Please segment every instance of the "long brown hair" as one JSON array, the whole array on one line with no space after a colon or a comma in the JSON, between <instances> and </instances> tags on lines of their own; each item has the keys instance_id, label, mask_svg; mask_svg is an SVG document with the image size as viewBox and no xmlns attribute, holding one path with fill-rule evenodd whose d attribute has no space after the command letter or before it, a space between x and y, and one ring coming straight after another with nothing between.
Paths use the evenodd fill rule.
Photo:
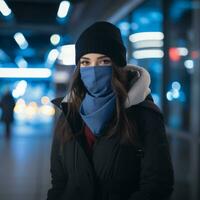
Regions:
<instances>
[{"instance_id":1,"label":"long brown hair","mask_svg":"<svg viewBox=\"0 0 200 200\"><path fill-rule=\"evenodd\" d=\"M112 80L112 86L114 91L116 95L116 108L111 121L105 130L106 132L105 136L108 138L112 137L114 134L119 133L121 142L127 142L134 143L136 134L136 130L135 125L133 120L128 120L124 105L125 100L128 96L127 92L129 88L129 85L126 79L127 77L125 72L122 68L117 66L113 62L112 67L113 67ZM80 77L80 64L78 64L72 78L71 83L69 86L69 97L67 107L67 119L76 119L77 113L78 115L80 105L85 95L86 91L85 87ZM61 139L63 143L71 139L74 135L74 134L67 120L66 121L62 129L61 135Z\"/></svg>"}]
</instances>

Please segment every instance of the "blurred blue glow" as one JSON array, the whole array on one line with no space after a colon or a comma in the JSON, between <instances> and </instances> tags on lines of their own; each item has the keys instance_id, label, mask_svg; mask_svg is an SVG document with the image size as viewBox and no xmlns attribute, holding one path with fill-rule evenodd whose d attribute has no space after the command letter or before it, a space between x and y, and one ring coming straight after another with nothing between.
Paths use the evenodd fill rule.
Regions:
<instances>
[{"instance_id":1,"label":"blurred blue glow","mask_svg":"<svg viewBox=\"0 0 200 200\"><path fill-rule=\"evenodd\" d=\"M143 24L148 24L150 22L148 18L146 17L141 17L140 19L140 23Z\"/></svg>"},{"instance_id":2,"label":"blurred blue glow","mask_svg":"<svg viewBox=\"0 0 200 200\"><path fill-rule=\"evenodd\" d=\"M9 57L1 48L0 50L0 61L7 62L11 59Z\"/></svg>"},{"instance_id":3,"label":"blurred blue glow","mask_svg":"<svg viewBox=\"0 0 200 200\"><path fill-rule=\"evenodd\" d=\"M19 66L17 67L24 68L28 67L28 65L27 61L23 58L19 56L15 58L15 63Z\"/></svg>"},{"instance_id":4,"label":"blurred blue glow","mask_svg":"<svg viewBox=\"0 0 200 200\"><path fill-rule=\"evenodd\" d=\"M18 49L16 51L16 55L21 55L23 57L32 57L36 55L36 53L35 49L28 47L30 48L22 49L24 50Z\"/></svg>"},{"instance_id":5,"label":"blurred blue glow","mask_svg":"<svg viewBox=\"0 0 200 200\"><path fill-rule=\"evenodd\" d=\"M174 113L174 114L170 116L169 121L170 128L171 127L176 128L180 128L182 120L182 119L178 113Z\"/></svg>"},{"instance_id":6,"label":"blurred blue glow","mask_svg":"<svg viewBox=\"0 0 200 200\"><path fill-rule=\"evenodd\" d=\"M151 68L151 72L152 70L155 74L160 75L161 75L162 71L162 66L159 60L152 60L151 63L152 63L149 67Z\"/></svg>"},{"instance_id":7,"label":"blurred blue glow","mask_svg":"<svg viewBox=\"0 0 200 200\"><path fill-rule=\"evenodd\" d=\"M12 92L12 94L14 98L18 98L24 95L27 87L27 82L24 80L20 80L22 81L19 81L16 87Z\"/></svg>"},{"instance_id":8,"label":"blurred blue glow","mask_svg":"<svg viewBox=\"0 0 200 200\"><path fill-rule=\"evenodd\" d=\"M127 36L129 33L130 28L131 26L128 22L124 21L123 21L119 23L118 26L120 29L123 36Z\"/></svg>"},{"instance_id":9,"label":"blurred blue glow","mask_svg":"<svg viewBox=\"0 0 200 200\"><path fill-rule=\"evenodd\" d=\"M17 32L16 34L15 32L14 38L17 44L18 44L21 49L26 49L28 47L28 43L25 38L23 34L19 32Z\"/></svg>"},{"instance_id":10,"label":"blurred blue glow","mask_svg":"<svg viewBox=\"0 0 200 200\"><path fill-rule=\"evenodd\" d=\"M173 99L173 97L171 91L168 91L166 95L166 98L170 101L174 100Z\"/></svg>"},{"instance_id":11,"label":"blurred blue glow","mask_svg":"<svg viewBox=\"0 0 200 200\"><path fill-rule=\"evenodd\" d=\"M159 105L160 103L160 96L158 94L154 93L152 93L153 101L154 99L155 104Z\"/></svg>"},{"instance_id":12,"label":"blurred blue glow","mask_svg":"<svg viewBox=\"0 0 200 200\"><path fill-rule=\"evenodd\" d=\"M59 55L59 51L56 49L52 49L49 53L47 57L47 64L52 65L53 65L56 60L57 59Z\"/></svg>"},{"instance_id":13,"label":"blurred blue glow","mask_svg":"<svg viewBox=\"0 0 200 200\"><path fill-rule=\"evenodd\" d=\"M163 15L161 11L155 7L153 7L149 6L151 7L140 8L142 9L137 9L137 10L133 12L132 19L132 20L134 23L131 27L133 31L142 32L146 32L151 30L152 31L158 31L162 30L162 25Z\"/></svg>"},{"instance_id":14,"label":"blurred blue glow","mask_svg":"<svg viewBox=\"0 0 200 200\"><path fill-rule=\"evenodd\" d=\"M125 22L120 22L118 26L121 30L129 30L130 28L130 24L128 22L124 21Z\"/></svg>"},{"instance_id":15,"label":"blurred blue glow","mask_svg":"<svg viewBox=\"0 0 200 200\"><path fill-rule=\"evenodd\" d=\"M180 95L178 90L174 89L172 89L171 94L172 92L172 96L174 99L178 99Z\"/></svg>"},{"instance_id":16,"label":"blurred blue glow","mask_svg":"<svg viewBox=\"0 0 200 200\"><path fill-rule=\"evenodd\" d=\"M180 82L176 81L174 81L173 83L172 81L171 88L166 94L166 96L167 100L172 101L176 99L182 102L185 102L186 99L185 94L182 90L181 92L181 86Z\"/></svg>"},{"instance_id":17,"label":"blurred blue glow","mask_svg":"<svg viewBox=\"0 0 200 200\"><path fill-rule=\"evenodd\" d=\"M194 65L194 64L193 60L187 60L184 62L184 66L188 69L193 69Z\"/></svg>"},{"instance_id":18,"label":"blurred blue glow","mask_svg":"<svg viewBox=\"0 0 200 200\"><path fill-rule=\"evenodd\" d=\"M136 23L135 22L131 23L131 28L134 32L135 31L139 28L139 25Z\"/></svg>"},{"instance_id":19,"label":"blurred blue glow","mask_svg":"<svg viewBox=\"0 0 200 200\"><path fill-rule=\"evenodd\" d=\"M178 0L174 1L171 7L170 11L170 15L173 20L176 21L180 18L185 11L192 8L192 1L188 0Z\"/></svg>"},{"instance_id":20,"label":"blurred blue glow","mask_svg":"<svg viewBox=\"0 0 200 200\"><path fill-rule=\"evenodd\" d=\"M176 90L180 90L181 89L181 85L178 81L174 81L172 84L172 89Z\"/></svg>"},{"instance_id":21,"label":"blurred blue glow","mask_svg":"<svg viewBox=\"0 0 200 200\"><path fill-rule=\"evenodd\" d=\"M185 102L186 101L186 97L184 92L182 91L180 91L180 98L179 98L181 102Z\"/></svg>"},{"instance_id":22,"label":"blurred blue glow","mask_svg":"<svg viewBox=\"0 0 200 200\"><path fill-rule=\"evenodd\" d=\"M60 41L60 39L61 39L59 34L53 34L52 36L51 34L50 40L53 45L58 45Z\"/></svg>"},{"instance_id":23,"label":"blurred blue glow","mask_svg":"<svg viewBox=\"0 0 200 200\"><path fill-rule=\"evenodd\" d=\"M153 21L158 21L162 22L163 18L163 16L161 12L159 11L155 11L157 10L153 11L150 11L149 14L150 19L155 20Z\"/></svg>"}]
</instances>

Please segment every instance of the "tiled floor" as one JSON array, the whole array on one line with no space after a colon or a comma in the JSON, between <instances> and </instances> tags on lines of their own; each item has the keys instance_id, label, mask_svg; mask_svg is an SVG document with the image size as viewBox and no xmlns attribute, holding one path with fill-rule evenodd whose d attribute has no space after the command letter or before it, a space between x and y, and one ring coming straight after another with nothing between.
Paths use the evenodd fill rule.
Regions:
<instances>
[{"instance_id":1,"label":"tiled floor","mask_svg":"<svg viewBox=\"0 0 200 200\"><path fill-rule=\"evenodd\" d=\"M197 178L193 176L195 176L199 177L198 174L193 174L192 171L194 167L195 166L192 166L190 155L191 156L190 152L193 144L192 144L190 140L185 139L181 138L177 138L172 139L172 138L168 141L170 141L172 160L174 169L175 179L174 191L171 200L200 200L199 196L200 194L197 194L196 187L200 188L199 187L200 185L197 186L194 179Z\"/></svg>"},{"instance_id":2,"label":"tiled floor","mask_svg":"<svg viewBox=\"0 0 200 200\"><path fill-rule=\"evenodd\" d=\"M32 126L28 124L22 125L15 125L13 128L13 134L12 139L8 141L4 139L3 130L2 123L0 126L0 179L0 200L45 200L47 191L50 186L50 179L49 166L51 142L52 127L48 124L39 124Z\"/></svg>"}]
</instances>

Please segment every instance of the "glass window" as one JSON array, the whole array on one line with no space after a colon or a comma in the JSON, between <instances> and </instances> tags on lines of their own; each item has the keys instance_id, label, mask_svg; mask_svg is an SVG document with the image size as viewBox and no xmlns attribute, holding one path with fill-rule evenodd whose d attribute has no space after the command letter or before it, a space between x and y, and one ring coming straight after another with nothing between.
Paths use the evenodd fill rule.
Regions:
<instances>
[{"instance_id":1,"label":"glass window","mask_svg":"<svg viewBox=\"0 0 200 200\"><path fill-rule=\"evenodd\" d=\"M142 4L132 12L127 17L122 20L117 24L121 30L123 34L125 43L128 49L128 59L129 63L141 66L147 69L151 76L151 84L150 86L153 98L156 104L161 108L161 102L162 80L162 67L163 49L162 51L163 45L163 38L164 36L162 30L162 23L163 17L161 9L162 7L161 1L156 0L151 0Z\"/></svg>"},{"instance_id":2,"label":"glass window","mask_svg":"<svg viewBox=\"0 0 200 200\"><path fill-rule=\"evenodd\" d=\"M191 77L193 73L193 61L191 48L192 24L192 1L188 0L173 0L170 6L169 13L169 18L165 19L167 20L169 19L167 30L169 46L168 44L167 49L169 61L168 64L168 73L166 74L168 82L165 84L166 90L165 98L167 99L167 122L169 126L175 129L184 130L189 130L190 107L191 85Z\"/></svg>"}]
</instances>

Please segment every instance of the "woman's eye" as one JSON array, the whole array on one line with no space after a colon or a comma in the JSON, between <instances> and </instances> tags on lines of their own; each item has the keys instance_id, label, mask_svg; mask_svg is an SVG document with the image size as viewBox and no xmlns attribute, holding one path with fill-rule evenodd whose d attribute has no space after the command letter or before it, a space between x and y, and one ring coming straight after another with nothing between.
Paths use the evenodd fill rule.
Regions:
<instances>
[{"instance_id":1,"label":"woman's eye","mask_svg":"<svg viewBox=\"0 0 200 200\"><path fill-rule=\"evenodd\" d=\"M111 64L111 60L105 59L106 60L102 60L101 59L100 64L105 65Z\"/></svg>"},{"instance_id":2,"label":"woman's eye","mask_svg":"<svg viewBox=\"0 0 200 200\"><path fill-rule=\"evenodd\" d=\"M85 66L89 65L89 62L87 61L81 61L80 65L81 63L81 66Z\"/></svg>"}]
</instances>

